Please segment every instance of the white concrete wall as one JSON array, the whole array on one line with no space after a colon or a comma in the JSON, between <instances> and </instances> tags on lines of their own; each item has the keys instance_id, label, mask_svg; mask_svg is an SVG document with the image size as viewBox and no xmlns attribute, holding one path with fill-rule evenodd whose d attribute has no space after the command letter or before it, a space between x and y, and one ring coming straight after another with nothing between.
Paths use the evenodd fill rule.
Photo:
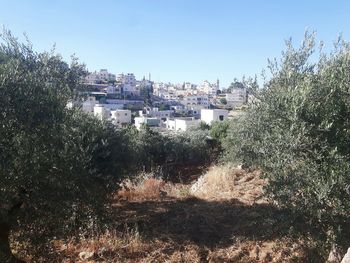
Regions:
<instances>
[{"instance_id":1,"label":"white concrete wall","mask_svg":"<svg viewBox=\"0 0 350 263\"><path fill-rule=\"evenodd\" d=\"M145 122L145 118L143 117L135 117L134 119L135 123L135 127L139 130L141 128L142 124L146 123Z\"/></svg>"},{"instance_id":2,"label":"white concrete wall","mask_svg":"<svg viewBox=\"0 0 350 263\"><path fill-rule=\"evenodd\" d=\"M111 110L109 111L115 110L119 110L123 109L124 105L123 104L115 103L109 103L105 104L100 104L107 109Z\"/></svg>"},{"instance_id":3,"label":"white concrete wall","mask_svg":"<svg viewBox=\"0 0 350 263\"><path fill-rule=\"evenodd\" d=\"M111 111L111 118L114 122L115 124L119 125L124 124L131 123L131 111L129 110L114 110L116 111Z\"/></svg>"},{"instance_id":4,"label":"white concrete wall","mask_svg":"<svg viewBox=\"0 0 350 263\"><path fill-rule=\"evenodd\" d=\"M226 96L227 104L233 106L241 106L247 102L247 93L246 89L236 88L237 89L233 89L231 93L227 93Z\"/></svg>"},{"instance_id":5,"label":"white concrete wall","mask_svg":"<svg viewBox=\"0 0 350 263\"><path fill-rule=\"evenodd\" d=\"M166 118L168 118L172 116L173 114L173 110L166 110L160 111L159 108L155 108L157 107L151 109L147 108L143 109L145 110L140 110L139 113L140 116L144 115L148 117Z\"/></svg>"},{"instance_id":6,"label":"white concrete wall","mask_svg":"<svg viewBox=\"0 0 350 263\"><path fill-rule=\"evenodd\" d=\"M176 125L175 120L170 120L169 118L166 122L166 128L169 130L176 130Z\"/></svg>"},{"instance_id":7,"label":"white concrete wall","mask_svg":"<svg viewBox=\"0 0 350 263\"><path fill-rule=\"evenodd\" d=\"M199 120L193 119L186 119L177 118L173 119L167 119L166 124L166 126L167 130L180 131L186 131L195 126L199 125Z\"/></svg>"},{"instance_id":8,"label":"white concrete wall","mask_svg":"<svg viewBox=\"0 0 350 263\"><path fill-rule=\"evenodd\" d=\"M180 102L184 105L187 106L191 106L200 105L206 107L209 105L208 97L207 96L203 96L197 95L199 96L188 96L184 97L184 99Z\"/></svg>"},{"instance_id":9,"label":"white concrete wall","mask_svg":"<svg viewBox=\"0 0 350 263\"><path fill-rule=\"evenodd\" d=\"M213 122L218 121L222 121L226 120L228 116L228 112L227 110L219 109L202 109L201 112L201 120L205 122L206 124L211 125L212 123Z\"/></svg>"},{"instance_id":10,"label":"white concrete wall","mask_svg":"<svg viewBox=\"0 0 350 263\"><path fill-rule=\"evenodd\" d=\"M109 85L106 89L107 94L120 94L121 92L120 87L110 86Z\"/></svg>"},{"instance_id":11,"label":"white concrete wall","mask_svg":"<svg viewBox=\"0 0 350 263\"><path fill-rule=\"evenodd\" d=\"M176 124L176 130L179 131L186 131L195 126L199 125L199 120L185 120L177 119L175 120Z\"/></svg>"},{"instance_id":12,"label":"white concrete wall","mask_svg":"<svg viewBox=\"0 0 350 263\"><path fill-rule=\"evenodd\" d=\"M160 119L152 117L146 117L142 116L140 117L135 117L135 125L137 129L140 129L142 125L142 124L146 124L153 127L161 125Z\"/></svg>"},{"instance_id":13,"label":"white concrete wall","mask_svg":"<svg viewBox=\"0 0 350 263\"><path fill-rule=\"evenodd\" d=\"M107 119L109 118L111 113L110 114L110 110L105 108L104 106L100 104L96 104L94 107L94 108L93 112L95 116L101 120L103 119Z\"/></svg>"},{"instance_id":14,"label":"white concrete wall","mask_svg":"<svg viewBox=\"0 0 350 263\"><path fill-rule=\"evenodd\" d=\"M82 103L82 110L87 113L93 113L94 111L94 106L98 103L95 98L96 97L89 97L87 100Z\"/></svg>"}]
</instances>

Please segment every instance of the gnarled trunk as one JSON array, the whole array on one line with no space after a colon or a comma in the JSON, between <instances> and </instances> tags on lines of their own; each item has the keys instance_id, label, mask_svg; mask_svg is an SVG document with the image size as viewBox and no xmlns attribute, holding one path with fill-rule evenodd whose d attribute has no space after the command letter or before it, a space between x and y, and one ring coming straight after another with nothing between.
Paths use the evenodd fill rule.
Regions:
<instances>
[{"instance_id":1,"label":"gnarled trunk","mask_svg":"<svg viewBox=\"0 0 350 263\"><path fill-rule=\"evenodd\" d=\"M343 252L340 246L335 243L333 243L327 260L326 263L340 263L342 260Z\"/></svg>"},{"instance_id":2,"label":"gnarled trunk","mask_svg":"<svg viewBox=\"0 0 350 263\"><path fill-rule=\"evenodd\" d=\"M18 211L23 203L24 202L20 202L11 207L11 209L7 212L5 212L6 216L5 218L0 218L0 262L19 263L25 263L25 262L18 259L14 256L11 250L9 238L13 220L12 218L14 214Z\"/></svg>"},{"instance_id":3,"label":"gnarled trunk","mask_svg":"<svg viewBox=\"0 0 350 263\"><path fill-rule=\"evenodd\" d=\"M12 258L14 258L14 257L11 251L10 246L9 240L10 228L9 224L5 222L0 222L0 261L3 262L11 262Z\"/></svg>"}]
</instances>

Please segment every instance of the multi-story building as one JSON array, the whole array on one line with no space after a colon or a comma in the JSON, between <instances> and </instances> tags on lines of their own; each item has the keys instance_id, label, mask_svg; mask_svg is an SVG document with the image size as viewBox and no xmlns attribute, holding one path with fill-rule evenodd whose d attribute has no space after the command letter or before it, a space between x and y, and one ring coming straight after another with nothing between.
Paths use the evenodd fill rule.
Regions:
<instances>
[{"instance_id":1,"label":"multi-story building","mask_svg":"<svg viewBox=\"0 0 350 263\"><path fill-rule=\"evenodd\" d=\"M85 78L85 82L86 84L90 84L90 85L99 83L101 81L97 73L95 72L96 73L91 73L86 76Z\"/></svg>"},{"instance_id":2,"label":"multi-story building","mask_svg":"<svg viewBox=\"0 0 350 263\"><path fill-rule=\"evenodd\" d=\"M216 95L219 89L219 80L217 80L217 83L213 84L209 83L207 80L197 87L197 89L198 91L209 95L211 97Z\"/></svg>"},{"instance_id":3,"label":"multi-story building","mask_svg":"<svg viewBox=\"0 0 350 263\"><path fill-rule=\"evenodd\" d=\"M208 96L204 95L191 95L189 96L184 96L182 100L180 101L181 103L182 104L187 107L192 107L196 105L197 106L199 105L204 107L208 107L209 105L209 101Z\"/></svg>"},{"instance_id":4,"label":"multi-story building","mask_svg":"<svg viewBox=\"0 0 350 263\"><path fill-rule=\"evenodd\" d=\"M106 91L107 95L120 95L122 90L122 87L119 85L115 86L108 86L106 87Z\"/></svg>"},{"instance_id":5,"label":"multi-story building","mask_svg":"<svg viewBox=\"0 0 350 263\"><path fill-rule=\"evenodd\" d=\"M162 97L163 94L168 91L168 88L166 84L164 83L159 82L155 82L154 84L153 82L153 95L160 97Z\"/></svg>"},{"instance_id":6,"label":"multi-story building","mask_svg":"<svg viewBox=\"0 0 350 263\"><path fill-rule=\"evenodd\" d=\"M121 73L122 74L118 74L117 79L117 83L121 85L123 90L123 93L126 95L139 95L140 91L139 87L136 87L137 82L134 74L133 73L129 73L125 74Z\"/></svg>"},{"instance_id":7,"label":"multi-story building","mask_svg":"<svg viewBox=\"0 0 350 263\"><path fill-rule=\"evenodd\" d=\"M234 107L239 107L247 103L247 99L248 97L246 88L236 88L232 89L231 93L227 93L226 96L227 105Z\"/></svg>"},{"instance_id":8,"label":"multi-story building","mask_svg":"<svg viewBox=\"0 0 350 263\"><path fill-rule=\"evenodd\" d=\"M184 84L184 89L188 91L192 90L193 88L194 90L194 86L196 86L188 82L187 82L185 83Z\"/></svg>"},{"instance_id":9,"label":"multi-story building","mask_svg":"<svg viewBox=\"0 0 350 263\"><path fill-rule=\"evenodd\" d=\"M106 80L109 82L112 82L116 81L116 77L115 74L109 73L107 69L101 69L99 73L98 74L101 79Z\"/></svg>"},{"instance_id":10,"label":"multi-story building","mask_svg":"<svg viewBox=\"0 0 350 263\"><path fill-rule=\"evenodd\" d=\"M162 93L160 97L166 100L178 100L178 96L174 92L170 91L171 92L164 92L163 95Z\"/></svg>"},{"instance_id":11,"label":"multi-story building","mask_svg":"<svg viewBox=\"0 0 350 263\"><path fill-rule=\"evenodd\" d=\"M88 74L85 78L85 82L88 84L99 84L105 82L112 82L116 81L116 77L115 75L108 72L107 69L102 69L98 72L95 71L95 72Z\"/></svg>"},{"instance_id":12,"label":"multi-story building","mask_svg":"<svg viewBox=\"0 0 350 263\"><path fill-rule=\"evenodd\" d=\"M144 77L143 80L139 81L136 82L136 89L140 91L139 95L144 97L149 95L153 94L153 84L150 80L146 80Z\"/></svg>"}]
</instances>

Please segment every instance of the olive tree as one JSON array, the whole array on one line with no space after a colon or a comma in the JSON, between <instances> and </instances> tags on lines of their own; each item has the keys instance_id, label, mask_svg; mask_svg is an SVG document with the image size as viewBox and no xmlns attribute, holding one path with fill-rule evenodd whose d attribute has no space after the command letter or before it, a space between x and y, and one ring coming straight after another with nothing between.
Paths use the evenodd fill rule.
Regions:
<instances>
[{"instance_id":1,"label":"olive tree","mask_svg":"<svg viewBox=\"0 0 350 263\"><path fill-rule=\"evenodd\" d=\"M80 225L104 206L97 202L105 196L109 184L105 181L118 174L124 169L121 155L123 144L117 131L110 125L87 115L76 109L67 109L67 102L76 96L79 90L83 89L82 78L86 73L85 67L73 58L71 64L64 62L61 57L53 52L36 53L30 43L21 43L5 30L1 35L0 46L0 203L0 262L14 261L10 248L9 239L10 231L17 227L24 233L32 233L33 238L42 238L55 235L71 233Z\"/></svg>"},{"instance_id":2,"label":"olive tree","mask_svg":"<svg viewBox=\"0 0 350 263\"><path fill-rule=\"evenodd\" d=\"M246 113L232 125L224 144L226 151L226 159L240 163L246 167L259 168L268 180L267 193L281 205L307 215L309 222L317 223L333 238L340 238L346 236L345 232L349 225L350 198L350 45L339 38L332 53L326 55L321 48L318 56L315 35L307 33L300 48L295 48L289 40L280 61L274 60L269 62L269 69L271 73L271 79L267 80L263 88L255 91L255 102L250 105Z\"/></svg>"}]
</instances>

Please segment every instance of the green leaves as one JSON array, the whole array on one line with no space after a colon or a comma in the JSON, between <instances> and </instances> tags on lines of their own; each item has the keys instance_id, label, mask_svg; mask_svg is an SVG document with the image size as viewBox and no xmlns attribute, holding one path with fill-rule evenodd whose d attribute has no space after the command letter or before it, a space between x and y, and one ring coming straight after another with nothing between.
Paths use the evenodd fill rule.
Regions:
<instances>
[{"instance_id":1,"label":"green leaves","mask_svg":"<svg viewBox=\"0 0 350 263\"><path fill-rule=\"evenodd\" d=\"M349 212L350 200L348 191L350 182L350 99L349 95L350 85L350 75L349 44L341 41L334 52L329 55L321 54L318 61L314 59L315 41L315 33L307 34L301 47L297 49L293 47L290 40L279 64L276 60L268 65L272 74L272 79L265 83L265 89L259 91L259 102L250 106L245 115L233 123L224 146L226 150L225 158L232 161L241 162L245 165L262 169L269 182L267 193L277 200L282 206L290 207L303 213L308 213L311 218L317 218L330 227L345 218L349 218Z\"/></svg>"}]
</instances>

